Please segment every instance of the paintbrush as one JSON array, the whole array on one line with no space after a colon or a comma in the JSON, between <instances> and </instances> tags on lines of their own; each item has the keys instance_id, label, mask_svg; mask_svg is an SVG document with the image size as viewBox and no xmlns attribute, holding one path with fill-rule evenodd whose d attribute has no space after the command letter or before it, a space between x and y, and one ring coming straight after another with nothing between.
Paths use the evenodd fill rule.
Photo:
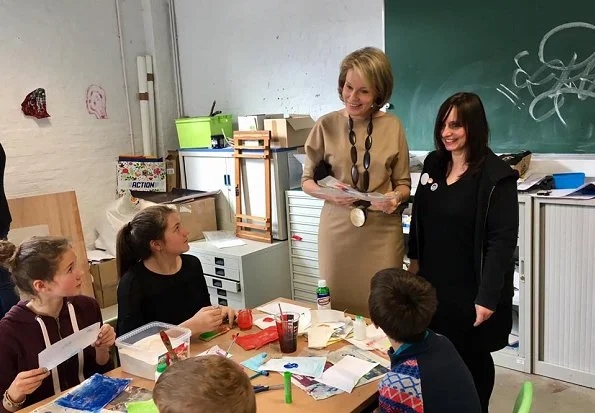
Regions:
<instances>
[{"instance_id":1,"label":"paintbrush","mask_svg":"<svg viewBox=\"0 0 595 413\"><path fill-rule=\"evenodd\" d=\"M226 352L224 357L227 357L229 353L229 352L235 343L237 338L239 335L239 333L238 333L234 335L233 334L232 341L229 346Z\"/></svg>"},{"instance_id":2,"label":"paintbrush","mask_svg":"<svg viewBox=\"0 0 595 413\"><path fill-rule=\"evenodd\" d=\"M175 362L180 361L180 360L175 352L172 347L171 342L168 336L165 331L166 330L161 330L160 332L160 336L162 341L166 348L171 362Z\"/></svg>"}]
</instances>

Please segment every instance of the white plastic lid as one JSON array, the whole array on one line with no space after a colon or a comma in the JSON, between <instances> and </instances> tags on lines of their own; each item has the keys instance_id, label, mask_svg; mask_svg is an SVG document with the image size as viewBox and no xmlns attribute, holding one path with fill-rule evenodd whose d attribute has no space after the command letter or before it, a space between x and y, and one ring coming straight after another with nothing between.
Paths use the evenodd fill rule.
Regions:
<instances>
[{"instance_id":1,"label":"white plastic lid","mask_svg":"<svg viewBox=\"0 0 595 413\"><path fill-rule=\"evenodd\" d=\"M323 279L319 279L318 282L318 286L319 288L323 288L327 286L326 282L327 281Z\"/></svg>"}]
</instances>

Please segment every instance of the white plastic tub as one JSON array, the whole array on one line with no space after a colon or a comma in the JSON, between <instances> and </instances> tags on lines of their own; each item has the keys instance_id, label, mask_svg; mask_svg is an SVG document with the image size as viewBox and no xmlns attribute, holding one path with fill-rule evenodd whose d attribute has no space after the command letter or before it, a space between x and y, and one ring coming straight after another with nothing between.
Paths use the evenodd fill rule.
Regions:
<instances>
[{"instance_id":1,"label":"white plastic tub","mask_svg":"<svg viewBox=\"0 0 595 413\"><path fill-rule=\"evenodd\" d=\"M167 351L160 337L160 331L165 330L170 339L172 346L178 355L184 357L189 357L190 353L190 341L191 333L190 329L160 322L151 322L128 333L116 339L116 344L119 354L121 366L124 372L148 379L153 380L155 376L156 367L160 357L164 357Z\"/></svg>"}]
</instances>

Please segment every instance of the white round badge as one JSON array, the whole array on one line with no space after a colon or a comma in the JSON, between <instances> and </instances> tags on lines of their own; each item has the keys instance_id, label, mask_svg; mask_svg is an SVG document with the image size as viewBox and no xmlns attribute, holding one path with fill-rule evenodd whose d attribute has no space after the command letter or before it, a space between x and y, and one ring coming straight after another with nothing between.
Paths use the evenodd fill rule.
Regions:
<instances>
[{"instance_id":1,"label":"white round badge","mask_svg":"<svg viewBox=\"0 0 595 413\"><path fill-rule=\"evenodd\" d=\"M429 177L428 173L425 173L421 175L420 182L422 185L426 185L428 181Z\"/></svg>"},{"instance_id":2,"label":"white round badge","mask_svg":"<svg viewBox=\"0 0 595 413\"><path fill-rule=\"evenodd\" d=\"M438 185L437 183L433 183L430 188L432 190L430 191L435 191L437 189Z\"/></svg>"}]
</instances>

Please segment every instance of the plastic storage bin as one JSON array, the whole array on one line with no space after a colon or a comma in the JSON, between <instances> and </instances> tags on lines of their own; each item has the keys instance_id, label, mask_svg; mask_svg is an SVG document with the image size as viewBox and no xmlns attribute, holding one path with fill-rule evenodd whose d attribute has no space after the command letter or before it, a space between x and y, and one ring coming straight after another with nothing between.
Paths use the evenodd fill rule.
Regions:
<instances>
[{"instance_id":1,"label":"plastic storage bin","mask_svg":"<svg viewBox=\"0 0 595 413\"><path fill-rule=\"evenodd\" d=\"M179 356L189 357L190 353L190 341L191 333L190 329L160 322L151 322L128 333L120 337L116 341L116 345L118 349L122 370L128 373L145 378L150 380L154 380L156 368L160 357L164 356L168 352L162 342L159 334L161 330L165 330L169 337L173 348Z\"/></svg>"},{"instance_id":2,"label":"plastic storage bin","mask_svg":"<svg viewBox=\"0 0 595 413\"><path fill-rule=\"evenodd\" d=\"M227 114L221 114L210 117L206 116L204 117L184 118L176 119L176 126L180 148L211 148L211 136L220 135L224 135L231 138L233 133L232 126L232 116Z\"/></svg>"},{"instance_id":3,"label":"plastic storage bin","mask_svg":"<svg viewBox=\"0 0 595 413\"><path fill-rule=\"evenodd\" d=\"M556 174L553 174L554 184L555 189L571 189L579 187L585 183L585 173L560 173Z\"/></svg>"}]
</instances>

